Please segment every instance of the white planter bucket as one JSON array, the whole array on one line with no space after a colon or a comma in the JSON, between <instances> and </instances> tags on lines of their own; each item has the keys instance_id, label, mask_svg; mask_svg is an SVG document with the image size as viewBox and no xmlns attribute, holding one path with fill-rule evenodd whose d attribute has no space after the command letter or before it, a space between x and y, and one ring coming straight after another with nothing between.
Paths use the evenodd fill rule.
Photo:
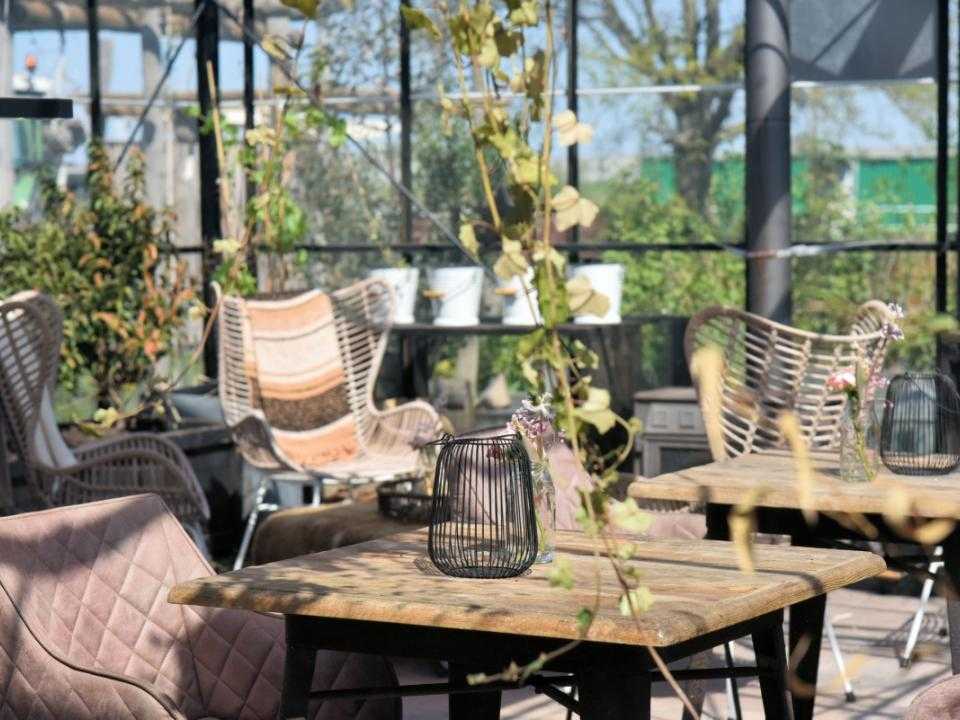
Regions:
<instances>
[{"instance_id":1,"label":"white planter bucket","mask_svg":"<svg viewBox=\"0 0 960 720\"><path fill-rule=\"evenodd\" d=\"M393 287L396 298L396 310L393 320L394 324L411 324L415 322L414 316L417 297L417 291L419 280L419 268L382 268L369 271L368 277L385 281Z\"/></svg>"},{"instance_id":2,"label":"white planter bucket","mask_svg":"<svg viewBox=\"0 0 960 720\"><path fill-rule=\"evenodd\" d=\"M501 283L498 292L504 299L503 317L502 321L504 325L521 326L529 326L538 324L542 320L538 304L538 294L533 285L534 274L532 268L525 275L523 279L517 276Z\"/></svg>"},{"instance_id":3,"label":"white planter bucket","mask_svg":"<svg viewBox=\"0 0 960 720\"><path fill-rule=\"evenodd\" d=\"M462 326L478 324L483 282L483 269L478 267L449 267L429 270L428 285L431 294L436 296L431 299L434 316L433 324L443 326Z\"/></svg>"},{"instance_id":4,"label":"white planter bucket","mask_svg":"<svg viewBox=\"0 0 960 720\"><path fill-rule=\"evenodd\" d=\"M602 317L588 314L575 316L575 322L579 324L616 324L622 322L620 313L625 269L623 265L617 264L587 264L573 267L571 273L572 277L582 276L587 278L594 289L603 294L609 299L610 305L608 312Z\"/></svg>"}]
</instances>

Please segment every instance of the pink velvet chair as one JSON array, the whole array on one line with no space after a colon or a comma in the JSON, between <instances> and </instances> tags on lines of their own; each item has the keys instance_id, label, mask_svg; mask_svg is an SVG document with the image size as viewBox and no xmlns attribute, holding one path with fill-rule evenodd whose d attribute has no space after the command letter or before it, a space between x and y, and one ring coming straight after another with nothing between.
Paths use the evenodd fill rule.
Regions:
<instances>
[{"instance_id":1,"label":"pink velvet chair","mask_svg":"<svg viewBox=\"0 0 960 720\"><path fill-rule=\"evenodd\" d=\"M954 676L934 684L923 691L913 700L905 716L905 720L960 720L960 676Z\"/></svg>"},{"instance_id":2,"label":"pink velvet chair","mask_svg":"<svg viewBox=\"0 0 960 720\"><path fill-rule=\"evenodd\" d=\"M272 720L277 717L285 649L283 622L277 618L253 613L175 605L165 601L171 585L214 572L157 495L139 495L31 513L0 519L0 717L4 720L53 719L86 720L172 720L217 719ZM391 665L384 658L340 653L319 653L314 679L316 689L390 685L397 682ZM392 720L401 718L400 700L328 702L311 710L317 720Z\"/></svg>"}]
</instances>

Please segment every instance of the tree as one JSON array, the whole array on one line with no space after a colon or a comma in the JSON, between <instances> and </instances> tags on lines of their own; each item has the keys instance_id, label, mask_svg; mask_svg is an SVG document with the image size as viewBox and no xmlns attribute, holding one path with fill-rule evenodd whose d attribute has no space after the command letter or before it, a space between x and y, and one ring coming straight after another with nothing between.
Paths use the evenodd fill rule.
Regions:
<instances>
[{"instance_id":1,"label":"tree","mask_svg":"<svg viewBox=\"0 0 960 720\"><path fill-rule=\"evenodd\" d=\"M742 76L743 24L739 22L728 32L721 32L721 0L683 0L679 23L672 22L664 9L651 0L593 0L580 15L591 31L602 60L620 76L627 70L633 82L656 85L706 85L739 82ZM678 191L690 207L703 214L707 212L714 153L724 138L724 124L730 114L734 89L720 89L700 92L669 93L663 96L663 101L673 116L672 124L660 130L673 151Z\"/></svg>"}]
</instances>

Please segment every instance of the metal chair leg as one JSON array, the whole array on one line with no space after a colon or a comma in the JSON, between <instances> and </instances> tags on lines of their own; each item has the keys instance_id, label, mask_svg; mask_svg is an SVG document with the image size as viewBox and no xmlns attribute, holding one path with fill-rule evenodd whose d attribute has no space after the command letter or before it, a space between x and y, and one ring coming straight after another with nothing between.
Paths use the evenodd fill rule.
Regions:
<instances>
[{"instance_id":1,"label":"metal chair leg","mask_svg":"<svg viewBox=\"0 0 960 720\"><path fill-rule=\"evenodd\" d=\"M835 663L842 679L846 702L854 702L856 698L851 682L848 677L846 671L845 664L836 635L834 627L829 615L826 615L824 619L824 630L834 658Z\"/></svg>"},{"instance_id":2,"label":"metal chair leg","mask_svg":"<svg viewBox=\"0 0 960 720\"><path fill-rule=\"evenodd\" d=\"M726 679L726 689L728 718L732 718L732 720L742 720L742 712L740 703L739 692L735 677ZM725 643L724 648L725 662L728 669L734 669L734 662L730 643Z\"/></svg>"},{"instance_id":3,"label":"metal chair leg","mask_svg":"<svg viewBox=\"0 0 960 720\"><path fill-rule=\"evenodd\" d=\"M261 511L266 509L264 501L267 490L267 478L261 478L252 509L248 517L244 533L236 559L233 566L233 570L238 570L242 568L250 545L258 517Z\"/></svg>"},{"instance_id":4,"label":"metal chair leg","mask_svg":"<svg viewBox=\"0 0 960 720\"><path fill-rule=\"evenodd\" d=\"M899 658L900 668L906 668L910 666L914 650L917 643L928 603L935 583L934 578L943 568L943 561L934 559L928 566L928 577L924 580L918 606L913 618L907 640ZM939 545L934 551L934 558L941 558L944 550Z\"/></svg>"}]
</instances>

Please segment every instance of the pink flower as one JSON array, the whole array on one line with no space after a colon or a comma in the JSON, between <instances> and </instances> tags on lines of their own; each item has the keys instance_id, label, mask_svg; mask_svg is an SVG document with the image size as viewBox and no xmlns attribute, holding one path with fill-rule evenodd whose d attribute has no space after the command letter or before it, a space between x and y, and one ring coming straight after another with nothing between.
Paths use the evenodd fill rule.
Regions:
<instances>
[{"instance_id":1,"label":"pink flower","mask_svg":"<svg viewBox=\"0 0 960 720\"><path fill-rule=\"evenodd\" d=\"M857 382L856 375L853 369L849 368L845 368L831 374L826 380L826 384L829 389L840 392L849 392L857 389Z\"/></svg>"}]
</instances>

